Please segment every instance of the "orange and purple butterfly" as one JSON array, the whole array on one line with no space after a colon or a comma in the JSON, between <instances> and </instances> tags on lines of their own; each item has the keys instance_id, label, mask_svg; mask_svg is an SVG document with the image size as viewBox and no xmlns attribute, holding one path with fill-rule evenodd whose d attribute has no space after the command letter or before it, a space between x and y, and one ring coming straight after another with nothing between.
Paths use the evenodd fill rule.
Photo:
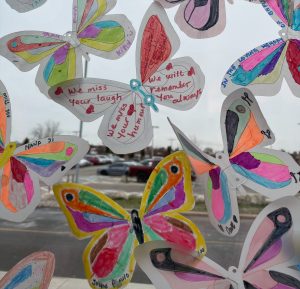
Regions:
<instances>
[{"instance_id":1,"label":"orange and purple butterfly","mask_svg":"<svg viewBox=\"0 0 300 289\"><path fill-rule=\"evenodd\" d=\"M121 57L128 51L135 37L135 31L130 22L125 15L115 15L105 16L116 4L116 0L73 0L73 22L72 31L68 32L63 36L48 32L34 31L25 31L13 33L5 36L1 38L0 49L0 54L13 63L16 67L22 71L28 71L33 69L34 67L39 66L36 79L36 84L42 93L48 96L48 89L52 86L64 81L84 76L83 75L82 57L89 59L88 54L110 59L116 59Z\"/></svg>"},{"instance_id":2,"label":"orange and purple butterfly","mask_svg":"<svg viewBox=\"0 0 300 289\"><path fill-rule=\"evenodd\" d=\"M202 38L213 37L219 34L225 29L226 21L225 0L158 0L154 0L160 3L166 8L173 7L180 5L176 14L175 20L180 29L190 37L195 38ZM252 2L257 2L258 4L259 0L246 0ZM232 0L227 1L233 3Z\"/></svg>"},{"instance_id":3,"label":"orange and purple butterfly","mask_svg":"<svg viewBox=\"0 0 300 289\"><path fill-rule=\"evenodd\" d=\"M183 152L176 152L163 159L155 168L148 181L142 198L140 210L132 210L130 214L115 202L103 194L91 188L81 185L69 183L54 184L54 193L57 200L68 221L73 234L79 239L88 238L93 238L84 250L83 259L86 277L93 288L122 288L130 282L135 266L133 251L137 244L146 242L150 240L165 240L196 251L202 256L206 253L205 242L197 226L181 214L192 209L194 205L191 180L191 169L188 160Z\"/></svg>"},{"instance_id":4,"label":"orange and purple butterfly","mask_svg":"<svg viewBox=\"0 0 300 289\"><path fill-rule=\"evenodd\" d=\"M282 29L279 33L281 37L277 39L264 44L248 52L232 65L228 70L225 75L221 85L222 92L227 95L234 90L238 88L248 86L256 95L275 95L280 91L283 79L285 79L291 90L294 95L300 97L300 0L293 1L279 0L261 0L261 4L266 11L272 18Z\"/></svg>"},{"instance_id":5,"label":"orange and purple butterfly","mask_svg":"<svg viewBox=\"0 0 300 289\"><path fill-rule=\"evenodd\" d=\"M22 260L17 264L9 271L8 271L0 281L0 289L26 289L30 288L43 289L47 289L49 286L54 272L55 264L55 259L54 255L50 252L44 251L36 252L28 256Z\"/></svg>"},{"instance_id":6,"label":"orange and purple butterfly","mask_svg":"<svg viewBox=\"0 0 300 289\"><path fill-rule=\"evenodd\" d=\"M296 289L300 288L300 272L291 268L299 263L299 231L297 227L300 221L299 209L300 203L298 198L292 197L284 197L268 205L255 219L248 233L242 249L239 265L237 268L232 266L227 271L222 267L207 257L201 259L197 258L196 254L176 245L161 241L156 241L141 245L135 250L135 256L139 265L146 273L157 289L180 289L184 288L195 289L256 289L260 288L267 289ZM220 251L221 257L224 252Z\"/></svg>"},{"instance_id":7,"label":"orange and purple butterfly","mask_svg":"<svg viewBox=\"0 0 300 289\"><path fill-rule=\"evenodd\" d=\"M60 180L68 171L82 159L89 149L89 144L85 141L77 137L71 136L52 136L43 139L39 139L27 144L17 147L16 142L10 142L11 124L11 119L12 115L9 96L2 82L0 80L0 217L11 221L20 222L27 218L34 210L39 203L40 199L40 180L46 184L51 185Z\"/></svg>"},{"instance_id":8,"label":"orange and purple butterfly","mask_svg":"<svg viewBox=\"0 0 300 289\"><path fill-rule=\"evenodd\" d=\"M288 195L294 195L300 190L300 178L299 180L300 167L288 153L264 147L274 143L275 139L274 135L264 118L262 113L254 96L250 90L242 88L237 90L227 97L223 104L221 114L221 126L224 148L224 152L218 153L213 157L203 152L196 146L173 124L173 128L197 175L203 178L205 185L205 200L211 222L220 233L229 236L233 236L238 232L240 224L239 219L239 213L237 201L237 193L246 194L246 188L260 193L273 200Z\"/></svg>"}]
</instances>

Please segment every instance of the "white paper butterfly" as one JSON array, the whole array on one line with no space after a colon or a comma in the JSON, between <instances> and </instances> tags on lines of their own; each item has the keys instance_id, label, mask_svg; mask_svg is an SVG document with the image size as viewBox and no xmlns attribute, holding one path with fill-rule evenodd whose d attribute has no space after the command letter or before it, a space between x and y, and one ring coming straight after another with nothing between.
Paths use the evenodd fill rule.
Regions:
<instances>
[{"instance_id":1,"label":"white paper butterfly","mask_svg":"<svg viewBox=\"0 0 300 289\"><path fill-rule=\"evenodd\" d=\"M116 4L116 0L73 0L73 20L72 31L68 32L63 36L47 32L37 31L25 31L13 33L5 36L1 38L0 47L0 54L16 65L16 67L22 71L28 71L33 69L34 67L39 66L36 79L36 83L42 93L48 96L48 89L52 86L64 81L83 76L82 57L88 59L88 54L92 54L101 57L109 59L116 59L122 57L130 48L135 37L135 31L131 23L125 15L106 15Z\"/></svg>"},{"instance_id":2,"label":"white paper butterfly","mask_svg":"<svg viewBox=\"0 0 300 289\"><path fill-rule=\"evenodd\" d=\"M299 231L300 213L299 209L300 205L299 199L292 197L285 197L270 204L257 216L250 229L245 240L242 251L238 268L232 267L227 271L219 265L207 257L199 258L196 253L190 252L162 241L158 241L148 242L138 247L135 251L135 257L139 265L146 273L157 289L180 289L184 288L195 289L300 289L300 272L291 268L299 263L299 251L298 251L300 239ZM220 251L221 256L224 254Z\"/></svg>"},{"instance_id":3,"label":"white paper butterfly","mask_svg":"<svg viewBox=\"0 0 300 289\"><path fill-rule=\"evenodd\" d=\"M129 153L143 149L149 144L152 138L152 124L150 110L158 111L158 104L170 107L179 110L188 110L195 106L201 96L204 84L204 76L199 67L190 57L183 57L172 60L170 59L179 48L179 39L171 25L163 8L157 3L152 3L142 22L137 43L136 56L136 63L137 79L130 80L130 85L103 79L77 79L58 84L49 90L49 96L55 101L64 106L77 116L81 121L92 121L104 115L99 134L104 144L116 153Z\"/></svg>"},{"instance_id":4,"label":"white paper butterfly","mask_svg":"<svg viewBox=\"0 0 300 289\"><path fill-rule=\"evenodd\" d=\"M10 142L11 128L11 119L12 115L9 96L2 82L0 80L0 193L1 197L0 202L0 217L4 219L16 222L20 222L27 218L28 215L32 213L40 201L40 181L48 185L51 185L57 182L75 165L82 159L89 149L89 144L83 139L73 136L53 136L42 139L38 139L30 143L23 145L17 147L16 142Z\"/></svg>"}]
</instances>

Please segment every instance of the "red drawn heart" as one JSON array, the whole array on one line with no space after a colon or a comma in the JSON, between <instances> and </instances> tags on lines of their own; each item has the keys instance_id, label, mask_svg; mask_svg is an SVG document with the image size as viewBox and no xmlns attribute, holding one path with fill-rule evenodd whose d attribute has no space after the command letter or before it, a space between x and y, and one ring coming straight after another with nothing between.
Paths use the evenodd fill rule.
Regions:
<instances>
[{"instance_id":1,"label":"red drawn heart","mask_svg":"<svg viewBox=\"0 0 300 289\"><path fill-rule=\"evenodd\" d=\"M63 93L63 89L61 87L57 87L56 92L55 90L55 95L59 96L59 95Z\"/></svg>"},{"instance_id":2,"label":"red drawn heart","mask_svg":"<svg viewBox=\"0 0 300 289\"><path fill-rule=\"evenodd\" d=\"M166 68L168 71L172 69L173 69L173 67L172 63L169 63L166 67Z\"/></svg>"},{"instance_id":3,"label":"red drawn heart","mask_svg":"<svg viewBox=\"0 0 300 289\"><path fill-rule=\"evenodd\" d=\"M188 76L190 76L195 75L195 71L193 67L192 66L188 72Z\"/></svg>"},{"instance_id":4,"label":"red drawn heart","mask_svg":"<svg viewBox=\"0 0 300 289\"><path fill-rule=\"evenodd\" d=\"M135 108L133 104L132 103L129 107L128 112L127 110L127 115L130 116L135 112Z\"/></svg>"},{"instance_id":5,"label":"red drawn heart","mask_svg":"<svg viewBox=\"0 0 300 289\"><path fill-rule=\"evenodd\" d=\"M86 113L89 114L90 114L94 112L94 107L95 106L91 105L87 108Z\"/></svg>"}]
</instances>

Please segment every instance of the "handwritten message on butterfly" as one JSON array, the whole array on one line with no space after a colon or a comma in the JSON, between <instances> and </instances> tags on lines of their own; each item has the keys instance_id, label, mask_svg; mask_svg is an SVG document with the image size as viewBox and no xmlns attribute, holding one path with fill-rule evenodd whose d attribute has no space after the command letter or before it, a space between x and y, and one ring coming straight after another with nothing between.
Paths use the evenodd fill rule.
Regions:
<instances>
[{"instance_id":1,"label":"handwritten message on butterfly","mask_svg":"<svg viewBox=\"0 0 300 289\"><path fill-rule=\"evenodd\" d=\"M64 106L77 116L81 121L92 121L104 115L98 134L104 144L116 153L130 153L143 149L150 143L153 133L151 117L151 110L158 113L160 104L178 110L188 110L196 105L202 93L204 85L204 76L199 66L189 57L170 59L178 49L179 41L178 37L171 25L163 8L157 3L152 3L143 19L137 43L136 60L137 77L131 79L128 84L103 79L81 78L61 83L49 89L49 96L56 102Z\"/></svg>"}]
</instances>

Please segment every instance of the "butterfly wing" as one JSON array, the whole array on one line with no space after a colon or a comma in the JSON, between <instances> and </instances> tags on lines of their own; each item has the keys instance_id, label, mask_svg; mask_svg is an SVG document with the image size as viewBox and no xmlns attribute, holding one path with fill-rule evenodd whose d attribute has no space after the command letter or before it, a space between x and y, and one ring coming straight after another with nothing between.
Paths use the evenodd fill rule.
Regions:
<instances>
[{"instance_id":1,"label":"butterfly wing","mask_svg":"<svg viewBox=\"0 0 300 289\"><path fill-rule=\"evenodd\" d=\"M241 88L230 94L225 100L222 106L221 121L221 128L225 154L226 153L230 157L234 157L243 152L245 152L258 146L265 146L273 144L275 140L274 134L269 127L264 117L252 92L245 88Z\"/></svg>"},{"instance_id":2,"label":"butterfly wing","mask_svg":"<svg viewBox=\"0 0 300 289\"><path fill-rule=\"evenodd\" d=\"M275 137L264 118L260 109L253 95L249 90L243 89L239 89L233 93L225 100L222 110L221 123L223 138L225 149L230 157L230 162L235 172L242 176L244 180L243 185L263 194L272 199L281 197L285 195L291 195L295 194L299 191L298 176L299 167L289 154L283 152L262 148L275 142ZM291 173L295 174L294 179Z\"/></svg>"},{"instance_id":3,"label":"butterfly wing","mask_svg":"<svg viewBox=\"0 0 300 289\"><path fill-rule=\"evenodd\" d=\"M226 73L221 84L221 90L226 96L238 88L247 86L254 94L263 95L274 95L280 90L283 76L284 74L283 69L286 57L287 43L281 38L264 44L248 52L233 64L231 66Z\"/></svg>"},{"instance_id":4,"label":"butterfly wing","mask_svg":"<svg viewBox=\"0 0 300 289\"><path fill-rule=\"evenodd\" d=\"M103 194L91 188L81 185L69 183L55 184L53 190L60 207L65 215L72 231L75 236L80 239L92 237L92 239L84 250L83 259L86 277L93 288L120 288L130 282L135 266L133 251L135 244L135 236L129 225L130 215L125 210L112 200Z\"/></svg>"},{"instance_id":5,"label":"butterfly wing","mask_svg":"<svg viewBox=\"0 0 300 289\"><path fill-rule=\"evenodd\" d=\"M299 254L297 254L297 246L299 235L298 223L299 221L299 200L294 197L285 197L271 203L257 216L250 229L245 241L242 252L238 271L243 277L244 285L253 286L248 288L299 288L300 282L300 272L289 268L299 263Z\"/></svg>"},{"instance_id":6,"label":"butterfly wing","mask_svg":"<svg viewBox=\"0 0 300 289\"><path fill-rule=\"evenodd\" d=\"M199 258L197 252L192 252L176 245L162 241L153 241L138 246L135 250L135 257L138 264L147 275L157 289L178 289L182 288L201 289L232 289L231 283L228 279L228 272L207 257Z\"/></svg>"},{"instance_id":7,"label":"butterfly wing","mask_svg":"<svg viewBox=\"0 0 300 289\"><path fill-rule=\"evenodd\" d=\"M0 80L0 113L1 111L0 118L0 156L3 151L5 147L9 142L10 141L11 127L11 108L9 96L7 91L3 83Z\"/></svg>"},{"instance_id":8,"label":"butterfly wing","mask_svg":"<svg viewBox=\"0 0 300 289\"><path fill-rule=\"evenodd\" d=\"M27 218L34 210L40 201L40 186L38 176L34 174L22 163L12 156L10 159L1 170L1 192L0 213L0 217L7 220L15 222L21 222Z\"/></svg>"},{"instance_id":9,"label":"butterfly wing","mask_svg":"<svg viewBox=\"0 0 300 289\"><path fill-rule=\"evenodd\" d=\"M158 69L143 85L148 92L150 94L154 95L156 99L156 103L162 105L170 107L179 110L188 110L196 105L202 94L204 86L205 78L199 66L195 63L193 59L189 57L184 57L170 60L161 65Z\"/></svg>"},{"instance_id":10,"label":"butterfly wing","mask_svg":"<svg viewBox=\"0 0 300 289\"><path fill-rule=\"evenodd\" d=\"M211 223L219 232L228 236L233 236L239 231L239 213L236 195L236 189L231 184L231 179L228 179L229 167L226 172L221 169L219 165L217 165L218 161L212 157L204 153L185 136L183 132L170 122L177 137L189 159L192 166L195 172L206 186L204 191L205 201Z\"/></svg>"},{"instance_id":11,"label":"butterfly wing","mask_svg":"<svg viewBox=\"0 0 300 289\"><path fill-rule=\"evenodd\" d=\"M122 57L128 50L131 46L135 37L135 31L131 23L125 15L115 15L103 16L115 6L116 2L115 0L88 0L82 1L74 0L73 15L73 23L74 31L77 31L77 37L82 45L82 49L87 53L90 53L102 57L110 59L114 59Z\"/></svg>"},{"instance_id":12,"label":"butterfly wing","mask_svg":"<svg viewBox=\"0 0 300 289\"><path fill-rule=\"evenodd\" d=\"M261 1L263 7L266 11L278 25L282 28L290 27L294 30L295 30L299 31L300 29L299 23L300 15L299 3L296 1L289 1L279 0L275 1L269 0L263 0L265 1Z\"/></svg>"},{"instance_id":13,"label":"butterfly wing","mask_svg":"<svg viewBox=\"0 0 300 289\"><path fill-rule=\"evenodd\" d=\"M103 118L98 134L104 145L108 146L114 153L123 154L135 152L143 149L152 141L153 131L150 111L150 107L144 104L144 98L140 93L132 91L132 92L121 100L115 105L108 109Z\"/></svg>"},{"instance_id":14,"label":"butterfly wing","mask_svg":"<svg viewBox=\"0 0 300 289\"><path fill-rule=\"evenodd\" d=\"M54 255L50 252L43 251L41 252L36 252L28 256L22 260L17 264L9 271L3 277L0 282L0 288L7 288L16 289L27 288L31 288L48 289L52 276L54 272L55 264L55 259Z\"/></svg>"},{"instance_id":15,"label":"butterfly wing","mask_svg":"<svg viewBox=\"0 0 300 289\"><path fill-rule=\"evenodd\" d=\"M54 86L49 89L49 95L53 100L66 108L82 121L86 121L86 122L95 120L107 113L110 108L117 106L119 102L123 100L131 94L130 87L122 83L103 79L85 78L78 78L76 79L67 81Z\"/></svg>"},{"instance_id":16,"label":"butterfly wing","mask_svg":"<svg viewBox=\"0 0 300 289\"><path fill-rule=\"evenodd\" d=\"M145 14L142 21L137 40L136 59L136 65L137 77L143 84L147 82L152 75L161 67L161 65L167 61L175 54L179 47L180 41L167 16L166 12L159 3L153 2Z\"/></svg>"},{"instance_id":17,"label":"butterfly wing","mask_svg":"<svg viewBox=\"0 0 300 289\"><path fill-rule=\"evenodd\" d=\"M32 10L38 8L44 4L47 0L24 0L26 1L18 0L6 0L6 1L10 6L13 9L21 13L27 12Z\"/></svg>"},{"instance_id":18,"label":"butterfly wing","mask_svg":"<svg viewBox=\"0 0 300 289\"><path fill-rule=\"evenodd\" d=\"M26 167L27 170L38 176L40 180L49 185L51 185L58 181L75 165L81 160L88 151L89 147L88 143L82 139L72 136L56 136L34 141L31 143L18 147L15 151L13 158Z\"/></svg>"},{"instance_id":19,"label":"butterfly wing","mask_svg":"<svg viewBox=\"0 0 300 289\"><path fill-rule=\"evenodd\" d=\"M176 244L184 246L192 250L199 250L202 254L206 254L206 246L203 237L195 224L186 218L179 214L191 210L194 205L194 200L192 192L191 175L191 169L188 160L183 152L176 152L163 159L156 167L151 174L146 186L141 203L140 216L143 222L144 231L147 238L151 240L159 239L163 239Z\"/></svg>"},{"instance_id":20,"label":"butterfly wing","mask_svg":"<svg viewBox=\"0 0 300 289\"><path fill-rule=\"evenodd\" d=\"M78 77L82 77L82 53L80 49L72 47L70 43L66 42L63 36L58 35L46 32L30 31L24 31L6 35L8 36L3 37L0 46L0 54L14 64L22 71L28 71L39 65L40 65L37 74L36 83L42 93L47 94L49 87L61 82Z\"/></svg>"},{"instance_id":21,"label":"butterfly wing","mask_svg":"<svg viewBox=\"0 0 300 289\"><path fill-rule=\"evenodd\" d=\"M221 33L224 29L226 24L225 1L220 0L216 0L200 1L189 0L181 4L175 17L175 20L181 30L186 33L189 37L196 38L204 38L213 37Z\"/></svg>"}]
</instances>

